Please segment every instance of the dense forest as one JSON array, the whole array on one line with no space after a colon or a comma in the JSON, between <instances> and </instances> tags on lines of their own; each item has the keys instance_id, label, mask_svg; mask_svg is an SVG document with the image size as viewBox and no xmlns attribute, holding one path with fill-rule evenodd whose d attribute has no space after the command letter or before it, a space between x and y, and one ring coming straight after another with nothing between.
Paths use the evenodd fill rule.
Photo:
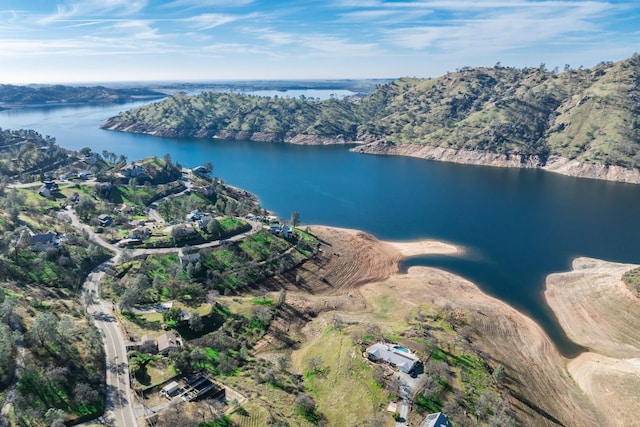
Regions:
<instances>
[{"instance_id":1,"label":"dense forest","mask_svg":"<svg viewBox=\"0 0 640 427\"><path fill-rule=\"evenodd\" d=\"M615 63L604 62L590 69L574 69L567 65L563 71L547 70L543 63L538 67L521 69L500 66L475 68L465 67L434 79L402 78L380 86L370 95L353 99L333 99L324 100L280 97L266 98L246 95L208 92L195 96L176 95L163 101L131 110L109 120L104 126L108 129L164 136L212 137L309 143L344 142L360 143L373 142L419 144L438 147L533 157L542 165L551 154L584 162L640 168L640 122L637 117L640 110L640 57L636 54L630 58Z\"/></svg>"}]
</instances>

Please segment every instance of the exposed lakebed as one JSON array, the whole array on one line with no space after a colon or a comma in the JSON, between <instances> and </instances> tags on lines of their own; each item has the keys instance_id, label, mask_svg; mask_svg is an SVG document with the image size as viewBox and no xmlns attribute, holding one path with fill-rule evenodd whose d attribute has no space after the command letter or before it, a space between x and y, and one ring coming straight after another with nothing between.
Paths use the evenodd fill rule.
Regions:
<instances>
[{"instance_id":1,"label":"exposed lakebed","mask_svg":"<svg viewBox=\"0 0 640 427\"><path fill-rule=\"evenodd\" d=\"M404 262L404 266L426 265L444 268L469 279L485 290L528 314L541 324L566 355L579 349L565 338L543 300L544 279L550 272L569 270L573 257L586 256L614 261L640 263L638 219L640 215L640 186L562 176L537 170L506 169L435 162L411 158L374 156L351 153L346 146L302 146L241 141L156 138L149 136L105 131L98 128L103 120L135 104L43 107L0 111L0 128L32 128L43 134L57 137L58 145L75 150L87 146L98 152L106 150L125 155L131 160L168 153L175 160L190 168L210 160L214 165L214 174L231 184L257 194L263 206L286 218L297 209L304 224L323 224L365 230L384 240L439 239L465 247L465 257L415 257Z\"/></svg>"}]
</instances>

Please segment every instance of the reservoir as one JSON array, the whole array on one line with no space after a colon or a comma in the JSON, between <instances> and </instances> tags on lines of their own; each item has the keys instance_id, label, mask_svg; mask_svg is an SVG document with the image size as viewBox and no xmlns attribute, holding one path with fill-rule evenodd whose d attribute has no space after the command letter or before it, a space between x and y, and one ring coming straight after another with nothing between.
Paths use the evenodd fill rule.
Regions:
<instances>
[{"instance_id":1,"label":"reservoir","mask_svg":"<svg viewBox=\"0 0 640 427\"><path fill-rule=\"evenodd\" d=\"M215 174L226 182L256 194L264 207L287 219L294 210L299 210L302 224L319 224L360 229L386 240L438 239L466 248L465 257L417 257L405 261L403 268L418 265L435 266L458 274L474 282L486 292L497 297L534 318L547 332L565 355L573 354L580 349L565 338L543 300L544 280L549 273L570 270L573 257L584 256L620 262L640 263L640 226L640 186L569 177L533 170L506 169L445 163L408 158L353 154L344 146L300 146L239 141L160 138L105 131L98 128L103 120L136 104L28 108L0 111L0 128L32 128L44 135L55 136L60 146L75 150L88 147L99 154L104 150L126 155L129 161L150 156L162 156L166 153L184 166L193 167L211 160Z\"/></svg>"}]
</instances>

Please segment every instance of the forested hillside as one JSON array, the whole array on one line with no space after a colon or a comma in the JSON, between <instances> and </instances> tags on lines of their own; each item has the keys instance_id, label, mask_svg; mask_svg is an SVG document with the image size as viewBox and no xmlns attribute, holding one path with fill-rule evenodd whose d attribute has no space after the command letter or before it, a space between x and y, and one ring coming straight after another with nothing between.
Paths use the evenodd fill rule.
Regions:
<instances>
[{"instance_id":1,"label":"forested hillside","mask_svg":"<svg viewBox=\"0 0 640 427\"><path fill-rule=\"evenodd\" d=\"M543 166L551 155L582 162L636 168L640 167L639 143L640 79L640 56L634 54L631 58L615 63L602 63L590 69L572 69L568 65L563 72L547 71L543 64L539 67L519 69L497 65L490 68L464 68L434 79L403 78L381 86L369 96L354 100L329 99L324 101L283 98L264 98L235 94L204 93L197 96L176 96L163 101L126 112L108 121L104 127L108 129L168 136L216 137L302 143L349 142L358 143L415 144L449 149L521 156L523 160L534 158L537 166Z\"/></svg>"}]
</instances>

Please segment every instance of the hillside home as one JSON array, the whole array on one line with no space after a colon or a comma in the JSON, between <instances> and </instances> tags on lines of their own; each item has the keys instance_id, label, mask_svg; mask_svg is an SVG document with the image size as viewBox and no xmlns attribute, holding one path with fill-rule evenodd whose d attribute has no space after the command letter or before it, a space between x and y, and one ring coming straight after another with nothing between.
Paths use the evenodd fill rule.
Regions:
<instances>
[{"instance_id":1,"label":"hillside home","mask_svg":"<svg viewBox=\"0 0 640 427\"><path fill-rule=\"evenodd\" d=\"M98 219L100 226L104 227L108 226L113 222L113 218L109 215L105 214L102 214L98 216Z\"/></svg>"},{"instance_id":2,"label":"hillside home","mask_svg":"<svg viewBox=\"0 0 640 427\"><path fill-rule=\"evenodd\" d=\"M452 424L442 412L437 412L439 413L434 413L427 415L420 426L421 427L452 427Z\"/></svg>"},{"instance_id":3,"label":"hillside home","mask_svg":"<svg viewBox=\"0 0 640 427\"><path fill-rule=\"evenodd\" d=\"M191 238L196 234L196 230L194 228L191 224L179 224L175 225L172 231L173 236L178 239Z\"/></svg>"},{"instance_id":4,"label":"hillside home","mask_svg":"<svg viewBox=\"0 0 640 427\"><path fill-rule=\"evenodd\" d=\"M151 232L148 228L140 226L131 231L130 236L131 238L135 239L144 240L148 237L150 236Z\"/></svg>"},{"instance_id":5,"label":"hillside home","mask_svg":"<svg viewBox=\"0 0 640 427\"><path fill-rule=\"evenodd\" d=\"M124 177L131 178L136 178L147 175L145 168L139 163L134 163L127 165L122 168L121 172Z\"/></svg>"},{"instance_id":6,"label":"hillside home","mask_svg":"<svg viewBox=\"0 0 640 427\"><path fill-rule=\"evenodd\" d=\"M198 175L205 175L208 173L207 170L204 166L198 166L194 168L193 167L192 172Z\"/></svg>"},{"instance_id":7,"label":"hillside home","mask_svg":"<svg viewBox=\"0 0 640 427\"><path fill-rule=\"evenodd\" d=\"M409 374L417 367L420 362L419 358L404 347L399 346L386 343L375 343L367 349L367 357L371 360L376 362L381 361L387 363L402 372Z\"/></svg>"},{"instance_id":8,"label":"hillside home","mask_svg":"<svg viewBox=\"0 0 640 427\"><path fill-rule=\"evenodd\" d=\"M199 252L194 252L196 253L188 253L190 254L181 253L179 254L180 262L182 267L185 268L190 264L194 264L194 265L201 261L201 256Z\"/></svg>"},{"instance_id":9,"label":"hillside home","mask_svg":"<svg viewBox=\"0 0 640 427\"><path fill-rule=\"evenodd\" d=\"M46 250L50 248L57 247L58 243L57 233L50 231L44 234L34 234L31 238L30 242L31 250L37 252L41 252Z\"/></svg>"},{"instance_id":10,"label":"hillside home","mask_svg":"<svg viewBox=\"0 0 640 427\"><path fill-rule=\"evenodd\" d=\"M175 333L167 332L157 337L158 353L167 356L171 352L177 350L182 344L181 340Z\"/></svg>"},{"instance_id":11,"label":"hillside home","mask_svg":"<svg viewBox=\"0 0 640 427\"><path fill-rule=\"evenodd\" d=\"M39 189L38 193L44 197L49 198L53 196L54 194L59 193L59 189L58 184L50 180L45 180L42 185Z\"/></svg>"}]
</instances>

